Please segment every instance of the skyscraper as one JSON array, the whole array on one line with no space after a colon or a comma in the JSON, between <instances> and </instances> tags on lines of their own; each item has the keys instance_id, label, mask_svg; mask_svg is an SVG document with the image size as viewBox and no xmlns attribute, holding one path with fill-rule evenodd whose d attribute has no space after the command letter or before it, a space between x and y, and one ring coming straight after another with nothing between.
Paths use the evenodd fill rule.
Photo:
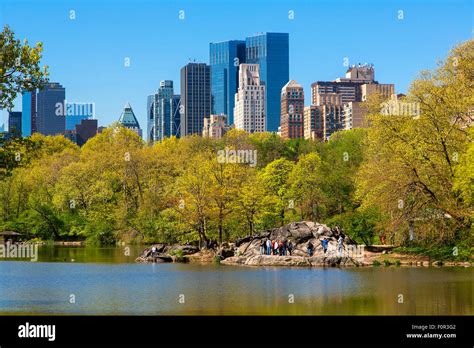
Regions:
<instances>
[{"instance_id":1,"label":"skyscraper","mask_svg":"<svg viewBox=\"0 0 474 348\"><path fill-rule=\"evenodd\" d=\"M125 127L130 129L137 133L141 138L142 135L142 131L139 124L137 119L132 109L131 105L127 102L118 121L121 124Z\"/></svg>"},{"instance_id":2,"label":"skyscraper","mask_svg":"<svg viewBox=\"0 0 474 348\"><path fill-rule=\"evenodd\" d=\"M181 106L182 112L180 112L181 120L180 124L181 130L180 135L184 136L192 134L201 134L204 123L204 117L209 117L211 113L210 71L209 65L202 63L189 63L181 69Z\"/></svg>"},{"instance_id":3,"label":"skyscraper","mask_svg":"<svg viewBox=\"0 0 474 348\"><path fill-rule=\"evenodd\" d=\"M37 113L37 97L36 90L32 91L23 91L22 96L22 128L21 130L22 136L26 137L31 135L37 131L36 121Z\"/></svg>"},{"instance_id":4,"label":"skyscraper","mask_svg":"<svg viewBox=\"0 0 474 348\"><path fill-rule=\"evenodd\" d=\"M333 81L317 81L311 85L312 91L312 104L316 106L327 106L324 108L319 108L321 119L325 121L320 123L321 128L317 133L318 137L326 139L334 132L341 129L351 129L357 127L366 127L367 123L366 116L368 112L365 101L372 95L377 94L387 99L394 93L394 84L381 84L375 81L375 72L373 64L359 64L349 67L344 78L339 78Z\"/></svg>"},{"instance_id":5,"label":"skyscraper","mask_svg":"<svg viewBox=\"0 0 474 348\"><path fill-rule=\"evenodd\" d=\"M173 110L172 117L171 130L171 134L172 136L176 136L178 139L181 135L181 96L179 95L174 95L173 98Z\"/></svg>"},{"instance_id":6,"label":"skyscraper","mask_svg":"<svg viewBox=\"0 0 474 348\"><path fill-rule=\"evenodd\" d=\"M148 100L147 112L149 113L148 119L149 119L148 127L149 139L150 142L161 141L166 137L175 136L179 136L180 114L179 115L180 96L174 95L173 81L169 80L164 80L160 82L160 86L156 93L153 95L151 100Z\"/></svg>"},{"instance_id":7,"label":"skyscraper","mask_svg":"<svg viewBox=\"0 0 474 348\"><path fill-rule=\"evenodd\" d=\"M239 87L238 91L235 95L234 120L236 129L242 129L249 133L259 132L263 132L266 130L265 95L265 85L260 79L260 72L258 64L241 64L239 70Z\"/></svg>"},{"instance_id":8,"label":"skyscraper","mask_svg":"<svg viewBox=\"0 0 474 348\"><path fill-rule=\"evenodd\" d=\"M36 123L38 132L45 135L52 135L63 134L65 130L65 111L63 106L65 101L65 88L58 83L48 83L41 89L39 91L37 95L37 114Z\"/></svg>"},{"instance_id":9,"label":"skyscraper","mask_svg":"<svg viewBox=\"0 0 474 348\"><path fill-rule=\"evenodd\" d=\"M22 112L14 111L9 111L8 124L9 132L11 136L15 136L20 137L22 136Z\"/></svg>"},{"instance_id":10,"label":"skyscraper","mask_svg":"<svg viewBox=\"0 0 474 348\"><path fill-rule=\"evenodd\" d=\"M154 95L152 94L147 97L147 107L146 111L147 119L147 141L151 143L155 140L153 139L154 129L154 104L153 106Z\"/></svg>"},{"instance_id":11,"label":"skyscraper","mask_svg":"<svg viewBox=\"0 0 474 348\"><path fill-rule=\"evenodd\" d=\"M245 59L246 63L255 64L259 64L260 68L260 80L265 83L266 91L266 130L276 132L280 124L281 103L280 96L282 87L289 81L289 37L288 33L264 33L246 38L246 54Z\"/></svg>"},{"instance_id":12,"label":"skyscraper","mask_svg":"<svg viewBox=\"0 0 474 348\"><path fill-rule=\"evenodd\" d=\"M228 115L227 122L231 125L234 121L233 113L234 103L234 97L238 87L238 68L240 63L245 63L245 41L234 40L216 43L210 43L210 64L211 78L212 114L223 114Z\"/></svg>"},{"instance_id":13,"label":"skyscraper","mask_svg":"<svg viewBox=\"0 0 474 348\"><path fill-rule=\"evenodd\" d=\"M304 111L304 94L303 87L294 80L290 80L281 90L281 135L283 139L304 138L304 127L303 123Z\"/></svg>"}]
</instances>

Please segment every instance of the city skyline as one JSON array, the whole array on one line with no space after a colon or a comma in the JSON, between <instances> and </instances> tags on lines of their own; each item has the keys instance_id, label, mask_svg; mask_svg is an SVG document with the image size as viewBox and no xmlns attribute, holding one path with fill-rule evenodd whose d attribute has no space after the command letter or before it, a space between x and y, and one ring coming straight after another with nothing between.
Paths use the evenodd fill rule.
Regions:
<instances>
[{"instance_id":1,"label":"city skyline","mask_svg":"<svg viewBox=\"0 0 474 348\"><path fill-rule=\"evenodd\" d=\"M27 38L31 44L38 41L44 42L44 57L41 63L50 66L50 80L66 87L69 101L95 103L99 125L106 126L117 120L127 100L133 105L140 125L145 129L147 122L146 97L158 89L161 80L174 80L175 90L180 91L179 76L181 67L193 60L209 64L209 43L236 40L263 32L288 32L290 42L290 78L300 82L306 94L305 107L311 104L309 98L311 84L319 80L330 81L342 76L347 69L345 57L349 65L368 62L376 64L377 80L395 84L397 93L404 92L420 70L434 67L437 60L444 57L447 50L471 35L469 1L455 1L448 5L435 2L430 8L420 6L425 2L401 1L390 7L374 4L339 2L335 4L324 2L315 6L305 1L297 1L291 4L277 2L271 7L264 1L253 4L254 13L249 14L234 4L220 4L214 1L204 1L198 6L188 1L150 3L144 2L130 20L137 26L125 30L116 24L130 14L127 10L132 4L120 2L112 8L107 3L72 2L66 5L53 1L43 3L41 9L33 2L14 3L6 0L2 5L2 24L9 24L20 39ZM161 8L156 20L163 19L171 34L162 36L169 56L161 54L158 59L146 48L149 43L144 34L151 25L144 23L150 8ZM367 15L371 20L357 22L352 32L332 26L327 32L314 31L316 18L320 26L336 18L342 20ZM218 7L221 14L211 25L202 25L212 14L212 7ZM197 40L182 40L199 27L202 33ZM426 42L419 38L428 35L437 37L436 42ZM14 111L21 111L21 97L15 101ZM3 109L0 123L7 123L8 113ZM318 33L317 40L311 40L310 33ZM125 58L129 58L130 67L124 67ZM75 11L75 19L70 19L70 11ZM184 19L180 19L180 11L184 11ZM403 11L403 19L399 19L399 11ZM212 30L215 24L222 30ZM444 26L436 25L442 19ZM111 47L113 52L105 52ZM377 28L376 32L367 29ZM289 18L293 10L293 19Z\"/></svg>"}]
</instances>

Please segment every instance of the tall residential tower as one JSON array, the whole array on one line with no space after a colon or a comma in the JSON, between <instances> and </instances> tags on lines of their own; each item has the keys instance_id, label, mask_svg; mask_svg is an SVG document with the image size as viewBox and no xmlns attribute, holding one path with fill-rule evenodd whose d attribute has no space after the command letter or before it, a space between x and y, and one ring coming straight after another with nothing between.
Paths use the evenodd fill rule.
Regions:
<instances>
[{"instance_id":1,"label":"tall residential tower","mask_svg":"<svg viewBox=\"0 0 474 348\"><path fill-rule=\"evenodd\" d=\"M264 132L266 129L266 115L265 108L266 102L265 93L266 89L264 84L260 79L260 70L258 64L241 64L239 70L239 88L235 96L234 118L235 128L244 130L249 133L260 132Z\"/></svg>"},{"instance_id":2,"label":"tall residential tower","mask_svg":"<svg viewBox=\"0 0 474 348\"><path fill-rule=\"evenodd\" d=\"M294 80L290 80L281 90L281 135L283 139L304 138L304 125L303 121L304 113L304 94L303 87Z\"/></svg>"},{"instance_id":3,"label":"tall residential tower","mask_svg":"<svg viewBox=\"0 0 474 348\"><path fill-rule=\"evenodd\" d=\"M204 123L204 118L210 116L211 112L211 99L210 76L210 66L204 63L189 63L181 69L181 111L180 109L181 120L180 124L181 130L180 134L183 136L194 134L202 134Z\"/></svg>"}]
</instances>

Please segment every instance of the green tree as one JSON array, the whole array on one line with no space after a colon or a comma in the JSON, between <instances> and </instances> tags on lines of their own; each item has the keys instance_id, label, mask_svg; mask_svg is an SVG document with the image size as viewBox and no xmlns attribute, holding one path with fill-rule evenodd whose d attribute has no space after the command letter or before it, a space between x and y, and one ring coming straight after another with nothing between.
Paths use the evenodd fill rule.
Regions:
<instances>
[{"instance_id":1,"label":"green tree","mask_svg":"<svg viewBox=\"0 0 474 348\"><path fill-rule=\"evenodd\" d=\"M36 88L41 88L47 81L48 72L46 67L40 68L40 63L42 56L42 43L40 42L31 48L26 39L21 43L20 39L16 39L13 31L6 25L0 35L0 89L2 92L0 95L0 109L11 109L13 106L13 102L17 95L24 90L30 91Z\"/></svg>"},{"instance_id":2,"label":"green tree","mask_svg":"<svg viewBox=\"0 0 474 348\"><path fill-rule=\"evenodd\" d=\"M455 236L456 231L465 229L467 208L459 198L459 193L453 190L456 158L466 151L469 137L465 127L470 120L469 110L474 104L473 76L474 66L474 41L470 40L456 47L447 58L434 72L422 72L420 78L414 81L407 97L407 101L418 104L420 108L420 115L390 116L381 115L377 109L371 110L367 157L358 175L358 196L365 207L374 206L380 208L383 214L390 217L386 226L394 240L403 241L416 238L426 241L432 240L441 243Z\"/></svg>"},{"instance_id":3,"label":"green tree","mask_svg":"<svg viewBox=\"0 0 474 348\"><path fill-rule=\"evenodd\" d=\"M280 158L270 163L260 171L260 179L269 194L274 196L276 200L275 210L279 213L280 224L283 225L285 217L285 211L287 208L291 208L293 201L288 197L289 189L289 176L294 167L294 163L283 158Z\"/></svg>"},{"instance_id":4,"label":"green tree","mask_svg":"<svg viewBox=\"0 0 474 348\"><path fill-rule=\"evenodd\" d=\"M302 220L320 221L325 201L325 198L321 188L321 184L323 176L321 165L322 164L320 156L316 153L310 153L300 157L299 161L294 167L289 176L289 197L291 197L299 208Z\"/></svg>"}]
</instances>

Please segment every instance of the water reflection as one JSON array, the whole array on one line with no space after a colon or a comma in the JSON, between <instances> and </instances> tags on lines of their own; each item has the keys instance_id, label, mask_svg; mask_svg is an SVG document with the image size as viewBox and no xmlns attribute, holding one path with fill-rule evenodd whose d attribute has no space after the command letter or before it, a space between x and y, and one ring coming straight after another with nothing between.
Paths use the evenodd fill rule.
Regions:
<instances>
[{"instance_id":1,"label":"water reflection","mask_svg":"<svg viewBox=\"0 0 474 348\"><path fill-rule=\"evenodd\" d=\"M468 268L371 268L329 269L247 268L213 265L167 264L134 264L38 262L0 262L0 312L10 314L106 314L179 315L198 314L209 315L343 315L430 315L473 314L473 271ZM75 295L75 303L69 303L71 293ZM399 294L403 294L403 303L399 303ZM179 303L180 295L184 295L184 303Z\"/></svg>"}]
</instances>

